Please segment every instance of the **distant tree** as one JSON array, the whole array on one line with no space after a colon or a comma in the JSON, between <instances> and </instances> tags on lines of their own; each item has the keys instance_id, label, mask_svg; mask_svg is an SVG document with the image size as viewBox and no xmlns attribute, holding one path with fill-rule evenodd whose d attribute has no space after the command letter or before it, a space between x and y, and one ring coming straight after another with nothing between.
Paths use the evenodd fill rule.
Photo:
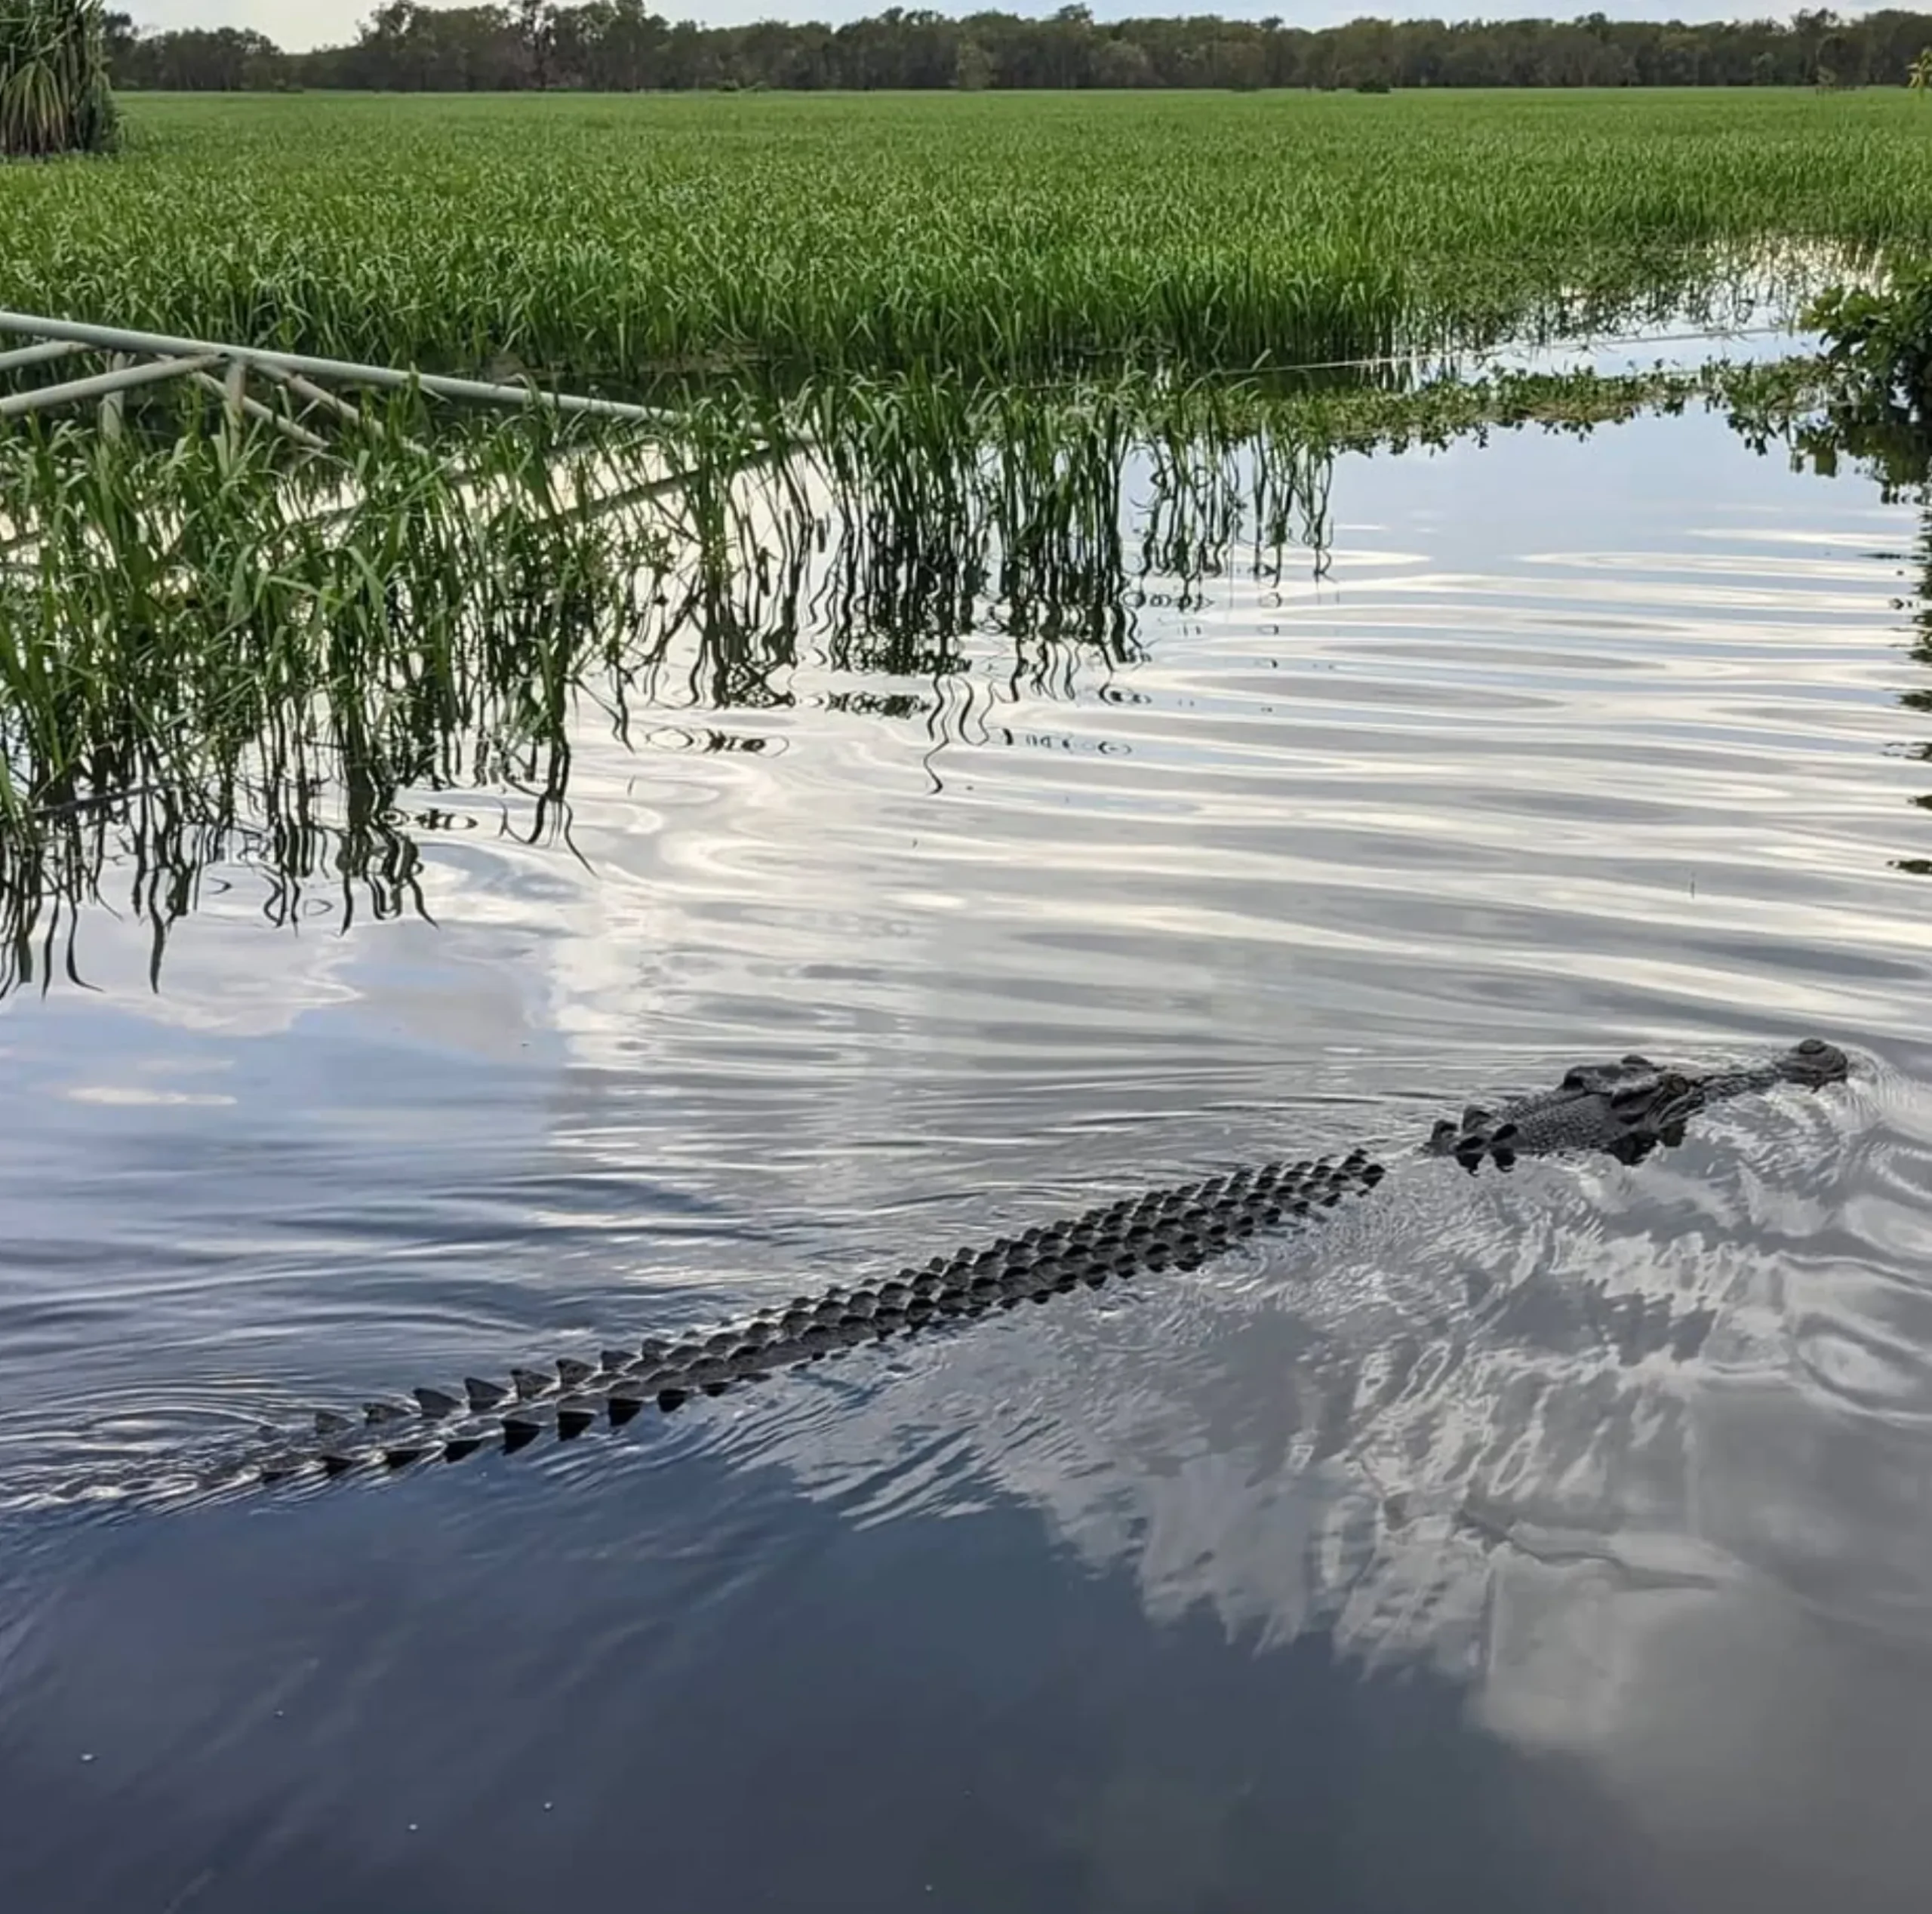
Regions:
<instances>
[{"instance_id":1,"label":"distant tree","mask_svg":"<svg viewBox=\"0 0 1932 1914\"><path fill-rule=\"evenodd\" d=\"M288 85L440 91L549 88L622 91L721 88L978 90L990 88L1367 88L1851 85L1900 80L1925 93L1916 50L1932 51L1932 15L1887 8L1850 20L1823 7L1798 12L1789 21L1626 22L1594 11L1576 20L1356 20L1318 31L1206 14L1096 22L1087 5L1065 5L1042 17L980 11L958 19L903 5L835 27L768 20L753 25L711 27L650 11L647 0L485 0L451 6L413 0L379 0L351 45L291 56L260 35L223 29L136 35L125 13L103 18L103 41L116 84L214 89ZM4 11L38 0L0 0Z\"/></svg>"},{"instance_id":2,"label":"distant tree","mask_svg":"<svg viewBox=\"0 0 1932 1914\"><path fill-rule=\"evenodd\" d=\"M1206 83L1218 88L1243 91L1258 91L1266 84L1267 70L1266 50L1257 36L1238 36L1229 32L1213 42L1207 50Z\"/></svg>"},{"instance_id":3,"label":"distant tree","mask_svg":"<svg viewBox=\"0 0 1932 1914\"><path fill-rule=\"evenodd\" d=\"M961 91L980 91L992 85L994 69L986 49L977 39L967 35L961 38L955 48L954 86Z\"/></svg>"},{"instance_id":4,"label":"distant tree","mask_svg":"<svg viewBox=\"0 0 1932 1914\"><path fill-rule=\"evenodd\" d=\"M136 38L115 57L114 75L118 82L128 87L177 91L227 91L270 88L286 83L287 59L267 37L250 30L223 28L214 29L190 29Z\"/></svg>"},{"instance_id":5,"label":"distant tree","mask_svg":"<svg viewBox=\"0 0 1932 1914\"><path fill-rule=\"evenodd\" d=\"M1366 85L1386 91L1398 65L1397 29L1388 21L1364 17L1334 29L1335 53L1334 76L1338 85L1361 89Z\"/></svg>"},{"instance_id":6,"label":"distant tree","mask_svg":"<svg viewBox=\"0 0 1932 1914\"><path fill-rule=\"evenodd\" d=\"M516 28L525 52L533 83L540 88L548 85L556 12L546 0L517 0Z\"/></svg>"},{"instance_id":7,"label":"distant tree","mask_svg":"<svg viewBox=\"0 0 1932 1914\"><path fill-rule=\"evenodd\" d=\"M1141 45L1130 39L1109 38L1100 41L1093 52L1093 78L1095 86L1104 88L1134 88L1154 85L1156 78L1152 60Z\"/></svg>"},{"instance_id":8,"label":"distant tree","mask_svg":"<svg viewBox=\"0 0 1932 1914\"><path fill-rule=\"evenodd\" d=\"M117 72L117 61L135 44L137 35L133 17L122 11L103 11L102 22L103 51L111 77Z\"/></svg>"}]
</instances>

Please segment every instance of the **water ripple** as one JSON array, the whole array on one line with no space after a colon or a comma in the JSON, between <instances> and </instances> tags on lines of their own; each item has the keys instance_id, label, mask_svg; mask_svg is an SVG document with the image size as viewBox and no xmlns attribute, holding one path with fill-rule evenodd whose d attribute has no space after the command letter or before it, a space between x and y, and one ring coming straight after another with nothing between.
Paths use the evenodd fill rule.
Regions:
<instances>
[{"instance_id":1,"label":"water ripple","mask_svg":"<svg viewBox=\"0 0 1932 1914\"><path fill-rule=\"evenodd\" d=\"M1864 488L1798 479L1700 421L1626 427L1624 490L1605 486L1598 444L1543 438L1340 468L1326 568L1154 583L1140 608L1142 656L1028 675L990 625L931 678L869 671L802 645L766 708L712 708L667 685L626 743L589 713L572 746L568 842L453 826L423 836L424 921L263 922L242 865L175 929L158 992L142 926L91 912L82 939L93 992L13 996L0 1029L20 1129L0 1160L9 1245L0 1298L0 1500L17 1511L61 1482L235 1436L259 1419L733 1315L1235 1159L1414 1141L1441 1112L1629 1048L1709 1059L1819 1031L1857 1053L1851 1084L1728 1104L1647 1164L1532 1162L1503 1177L1407 1159L1371 1201L1183 1280L1018 1310L959 1336L869 1351L629 1432L392 1485L410 1528L508 1574L514 1536L596 1531L580 1549L657 1549L688 1595L651 1652L700 1654L708 1607L774 1602L746 1486L775 1475L848 1534L891 1535L1018 1502L1094 1571L1121 1571L1163 1623L1201 1610L1268 1644L1321 1628L1364 1663L1426 1664L1472 1690L1496 1731L1617 1763L1672 1745L1696 1645L1791 1611L1824 1629L1932 1648L1932 1075L1924 888L1902 864L1932 856L1915 629L1897 601L1919 529ZM617 1619L600 1630L534 1632L516 1651L531 1691L581 1700L620 1691L639 1643ZM686 1467L712 1471L716 1525L694 1540L638 1491ZM500 820L521 800L436 793L446 817Z\"/></svg>"}]
</instances>

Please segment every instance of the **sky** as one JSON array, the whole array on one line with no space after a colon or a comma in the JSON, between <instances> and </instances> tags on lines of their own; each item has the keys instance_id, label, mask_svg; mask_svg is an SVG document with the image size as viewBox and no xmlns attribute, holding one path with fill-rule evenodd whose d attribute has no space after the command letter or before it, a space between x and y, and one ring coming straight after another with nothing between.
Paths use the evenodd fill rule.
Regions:
<instances>
[{"instance_id":1,"label":"sky","mask_svg":"<svg viewBox=\"0 0 1932 1914\"><path fill-rule=\"evenodd\" d=\"M1787 14L1792 8L1774 0L1767 5L1712 4L1712 0L1488 0L1488 4L1389 5L1369 0L1129 0L1128 5L1093 0L1097 19L1216 13L1229 18L1279 17L1292 24L1315 28L1367 14L1385 17L1572 17L1597 10L1613 18L1702 20ZM299 51L353 40L358 23L374 11L377 0L115 0L143 28L232 27L260 30L286 50ZM673 20L694 18L710 25L737 24L769 18L841 22L881 12L888 0L657 0L654 10ZM950 14L977 11L985 4L1021 14L1048 15L1060 0L960 0L936 8Z\"/></svg>"}]
</instances>

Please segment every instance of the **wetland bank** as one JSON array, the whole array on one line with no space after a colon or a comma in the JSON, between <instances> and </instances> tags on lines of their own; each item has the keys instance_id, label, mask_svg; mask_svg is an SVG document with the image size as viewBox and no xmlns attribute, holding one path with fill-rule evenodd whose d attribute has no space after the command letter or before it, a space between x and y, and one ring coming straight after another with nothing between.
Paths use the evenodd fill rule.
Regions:
<instances>
[{"instance_id":1,"label":"wetland bank","mask_svg":"<svg viewBox=\"0 0 1932 1914\"><path fill-rule=\"evenodd\" d=\"M1706 371L1721 336L1674 343L1663 373L1509 374L1471 355L1795 318L1817 285L1926 243L1932 115L1903 97L143 100L114 161L0 171L0 306L592 389L663 406L644 492L623 497L621 438L398 403L306 474L281 444L159 402L111 448L78 417L0 441L6 480L0 1055L18 1115L0 1160L0 1900L78 1907L511 1904L648 1885L701 1907L1363 1908L1899 1908L1925 1875L1928 1448L1927 570L1921 466L1845 416L1804 338L1754 371ZM1632 1050L1716 1065L1817 1032L1852 1054L1850 1082L1728 1105L1639 1165L1555 1159L1480 1177L1423 1162L1304 1239L1263 1233L1207 1268L828 1362L585 1443L155 1518L70 1492L395 1382L478 1374L641 1322L670 1337L1242 1162L1383 1149L1464 1103Z\"/></svg>"}]
</instances>

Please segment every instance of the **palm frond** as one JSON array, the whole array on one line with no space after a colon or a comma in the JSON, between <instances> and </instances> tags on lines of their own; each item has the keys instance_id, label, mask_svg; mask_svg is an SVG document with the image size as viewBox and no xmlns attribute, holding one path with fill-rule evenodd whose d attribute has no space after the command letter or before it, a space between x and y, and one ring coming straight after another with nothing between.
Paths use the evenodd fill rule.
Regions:
<instances>
[{"instance_id":1,"label":"palm frond","mask_svg":"<svg viewBox=\"0 0 1932 1914\"><path fill-rule=\"evenodd\" d=\"M102 0L0 0L0 158L45 158L65 152L108 151L115 143L119 121L106 75Z\"/></svg>"}]
</instances>

